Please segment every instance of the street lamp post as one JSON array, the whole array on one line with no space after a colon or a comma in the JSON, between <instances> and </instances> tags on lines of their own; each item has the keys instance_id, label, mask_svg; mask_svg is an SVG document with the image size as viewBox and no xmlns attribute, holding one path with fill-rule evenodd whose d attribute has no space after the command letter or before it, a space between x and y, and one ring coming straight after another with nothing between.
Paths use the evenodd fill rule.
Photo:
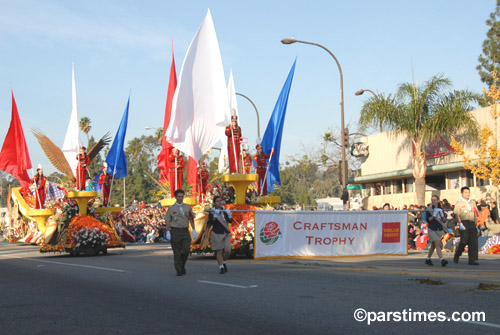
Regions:
<instances>
[{"instance_id":1,"label":"street lamp post","mask_svg":"<svg viewBox=\"0 0 500 335\"><path fill-rule=\"evenodd\" d=\"M348 138L345 138L346 135L344 121L344 110L343 87L343 76L341 67L339 62L333 53L328 49L322 45L315 43L304 41L294 39L296 38L289 39L285 38L280 41L284 44L292 44L297 42L300 43L318 46L328 52L332 57L335 61L338 67L340 75L340 84L341 98L340 102L341 108L341 140L342 146L341 150L342 156L342 186L345 190L347 183L347 164L345 148L344 144L348 142Z\"/></svg>"},{"instance_id":2,"label":"street lamp post","mask_svg":"<svg viewBox=\"0 0 500 335\"><path fill-rule=\"evenodd\" d=\"M256 106L250 98L243 94L237 92L234 94L241 96L245 98L251 103L254 108L256 112L257 118L257 126L258 138L260 138L260 120L258 110Z\"/></svg>"}]
</instances>

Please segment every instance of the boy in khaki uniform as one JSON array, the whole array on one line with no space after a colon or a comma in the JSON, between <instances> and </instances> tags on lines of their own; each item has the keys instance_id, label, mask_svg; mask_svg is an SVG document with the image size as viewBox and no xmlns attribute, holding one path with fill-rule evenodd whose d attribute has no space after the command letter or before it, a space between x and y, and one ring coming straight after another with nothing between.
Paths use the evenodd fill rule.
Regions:
<instances>
[{"instance_id":1,"label":"boy in khaki uniform","mask_svg":"<svg viewBox=\"0 0 500 335\"><path fill-rule=\"evenodd\" d=\"M455 253L454 258L455 263L459 263L459 258L464 250L466 245L468 245L468 265L479 265L478 261L478 232L476 224L477 216L477 212L476 203L472 200L470 200L470 189L467 187L461 187L461 197L454 207L454 212L460 227L460 242Z\"/></svg>"},{"instance_id":2,"label":"boy in khaki uniform","mask_svg":"<svg viewBox=\"0 0 500 335\"><path fill-rule=\"evenodd\" d=\"M167 231L171 231L171 245L174 256L174 265L178 276L186 275L185 265L190 252L191 238L189 230L190 223L195 236L194 214L191 208L188 204L183 203L185 192L179 189L174 192L176 202L168 208L165 218L166 226Z\"/></svg>"}]
</instances>

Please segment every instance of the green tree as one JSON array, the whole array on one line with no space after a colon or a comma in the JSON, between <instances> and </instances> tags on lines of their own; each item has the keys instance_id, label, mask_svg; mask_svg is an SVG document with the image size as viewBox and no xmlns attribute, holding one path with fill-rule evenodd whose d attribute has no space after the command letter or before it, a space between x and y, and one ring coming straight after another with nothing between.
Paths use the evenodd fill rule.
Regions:
<instances>
[{"instance_id":1,"label":"green tree","mask_svg":"<svg viewBox=\"0 0 500 335\"><path fill-rule=\"evenodd\" d=\"M134 200L149 202L157 201L156 194L161 188L158 183L159 175L159 171L157 168L157 157L158 153L161 148L161 144L156 136L143 136L135 138L128 142L125 152L127 159L127 176L125 180L125 191L123 188L123 180L114 180L111 202L116 203L122 203L124 190L126 197L126 204L130 204Z\"/></svg>"},{"instance_id":2,"label":"green tree","mask_svg":"<svg viewBox=\"0 0 500 335\"><path fill-rule=\"evenodd\" d=\"M68 182L68 177L64 174L56 171L54 172L45 177L51 182L61 184Z\"/></svg>"},{"instance_id":3,"label":"green tree","mask_svg":"<svg viewBox=\"0 0 500 335\"><path fill-rule=\"evenodd\" d=\"M0 207L6 207L7 203L8 194L9 186L9 184L11 188L15 187L19 187L20 185L17 179L13 177L13 176L2 171L0 171Z\"/></svg>"},{"instance_id":4,"label":"green tree","mask_svg":"<svg viewBox=\"0 0 500 335\"><path fill-rule=\"evenodd\" d=\"M383 94L377 94L378 97L372 96L367 100L371 103L371 108L361 115L359 122L361 131L365 131L370 128L378 131L383 132L384 128L385 118L387 115L385 112L385 106L392 106L396 105L396 97L390 94L386 96L382 93Z\"/></svg>"},{"instance_id":5,"label":"green tree","mask_svg":"<svg viewBox=\"0 0 500 335\"><path fill-rule=\"evenodd\" d=\"M90 147L89 133L92 127L90 126L91 122L90 118L86 117L82 117L80 120L80 130L84 132L87 137L87 147Z\"/></svg>"},{"instance_id":6,"label":"green tree","mask_svg":"<svg viewBox=\"0 0 500 335\"><path fill-rule=\"evenodd\" d=\"M500 35L500 0L497 0L495 11L491 12L488 20L486 20L486 25L490 27L487 33L487 38L483 41L482 52L478 59L480 64L476 68L479 72L480 77L482 82L486 83L488 87L491 86L494 80L491 75L493 69L500 73L500 43L499 39Z\"/></svg>"},{"instance_id":7,"label":"green tree","mask_svg":"<svg viewBox=\"0 0 500 335\"><path fill-rule=\"evenodd\" d=\"M304 155L300 160L296 161L296 164L280 168L281 185L273 192L273 195L281 196L282 203L290 205L300 204L306 206L311 206L315 205L315 198L317 198L317 191L313 188L313 184L321 177L321 173L317 164L311 160L308 156Z\"/></svg>"},{"instance_id":8,"label":"green tree","mask_svg":"<svg viewBox=\"0 0 500 335\"><path fill-rule=\"evenodd\" d=\"M413 147L412 158L413 175L415 179L415 187L418 205L425 205L425 180L427 164L426 159L425 145L427 141L439 139L442 134L451 134L461 132L465 138L477 138L478 124L474 117L468 112L473 109L472 103L477 101L478 95L469 91L454 91L443 95L443 90L451 85L451 81L441 75L436 75L420 87L411 83L401 83L394 99L388 99L383 103L377 102L371 98L365 102L361 112L360 127L368 127L381 122L396 134L406 136Z\"/></svg>"}]
</instances>

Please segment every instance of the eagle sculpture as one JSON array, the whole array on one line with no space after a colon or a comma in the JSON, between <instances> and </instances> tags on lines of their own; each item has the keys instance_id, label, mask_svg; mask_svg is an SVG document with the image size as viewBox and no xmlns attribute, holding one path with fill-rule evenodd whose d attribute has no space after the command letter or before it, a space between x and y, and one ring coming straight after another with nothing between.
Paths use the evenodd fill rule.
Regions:
<instances>
[{"instance_id":1,"label":"eagle sculpture","mask_svg":"<svg viewBox=\"0 0 500 335\"><path fill-rule=\"evenodd\" d=\"M38 141L47 157L54 167L68 177L70 181L74 183L76 180L74 173L64 155L63 151L57 146L40 130L35 128L32 132ZM110 133L108 132L89 150L88 149L88 155L91 162L103 148L110 143L111 139Z\"/></svg>"}]
</instances>

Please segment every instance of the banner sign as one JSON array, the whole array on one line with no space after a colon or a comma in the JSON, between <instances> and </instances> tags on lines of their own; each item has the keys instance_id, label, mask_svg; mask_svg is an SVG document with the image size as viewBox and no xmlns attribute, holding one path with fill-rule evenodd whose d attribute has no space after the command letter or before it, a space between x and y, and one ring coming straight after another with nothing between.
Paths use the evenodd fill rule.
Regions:
<instances>
[{"instance_id":1,"label":"banner sign","mask_svg":"<svg viewBox=\"0 0 500 335\"><path fill-rule=\"evenodd\" d=\"M407 233L408 211L335 211L323 212L313 211L309 212L303 211L294 212L284 211L255 211L255 259L264 258L301 258L376 255L407 255Z\"/></svg>"}]
</instances>

